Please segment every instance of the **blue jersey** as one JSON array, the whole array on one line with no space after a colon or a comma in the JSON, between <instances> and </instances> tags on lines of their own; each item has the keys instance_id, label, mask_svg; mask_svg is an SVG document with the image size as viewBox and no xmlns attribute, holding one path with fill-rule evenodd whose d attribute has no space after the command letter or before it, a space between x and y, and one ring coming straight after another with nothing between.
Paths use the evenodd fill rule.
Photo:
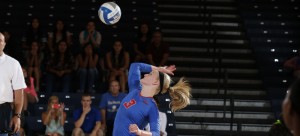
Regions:
<instances>
[{"instance_id":1,"label":"blue jersey","mask_svg":"<svg viewBox=\"0 0 300 136\"><path fill-rule=\"evenodd\" d=\"M99 106L100 109L105 109L106 111L106 118L107 124L108 124L112 125L116 115L117 111L118 107L119 109L120 104L123 99L127 94L121 92L116 96L114 96L109 92L102 94L102 98Z\"/></svg>"},{"instance_id":2,"label":"blue jersey","mask_svg":"<svg viewBox=\"0 0 300 136\"><path fill-rule=\"evenodd\" d=\"M144 129L148 122L150 125L150 131L152 132L152 136L160 136L159 127L159 115L157 106L153 98L151 97L144 97L140 95L140 92L142 88L140 81L141 76L141 72L145 72L146 73L151 72L151 66L147 64L139 63L132 63L129 72L128 82L129 86L129 93L123 100L117 112L117 113L114 124L113 136L135 136L135 134L129 132L129 125L132 124L137 124L139 128L140 129Z\"/></svg>"},{"instance_id":3,"label":"blue jersey","mask_svg":"<svg viewBox=\"0 0 300 136\"><path fill-rule=\"evenodd\" d=\"M101 122L101 118L100 111L95 108L91 107L91 109L89 113L87 113L87 114L82 125L81 124L81 128L84 132L85 133L91 133L95 126L97 121ZM75 110L73 114L73 116L74 122L78 120L80 117L83 111L82 108L78 108L80 109Z\"/></svg>"}]
</instances>

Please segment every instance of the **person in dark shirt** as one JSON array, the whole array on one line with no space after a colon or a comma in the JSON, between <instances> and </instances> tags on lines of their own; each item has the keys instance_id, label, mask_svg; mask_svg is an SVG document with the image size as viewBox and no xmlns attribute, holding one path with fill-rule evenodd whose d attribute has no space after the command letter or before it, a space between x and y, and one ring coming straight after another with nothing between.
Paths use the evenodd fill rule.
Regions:
<instances>
[{"instance_id":1,"label":"person in dark shirt","mask_svg":"<svg viewBox=\"0 0 300 136\"><path fill-rule=\"evenodd\" d=\"M147 51L147 55L148 61L151 65L158 66L165 66L169 56L169 45L167 43L163 42L162 37L162 33L159 31L157 31L153 33L153 35L151 43Z\"/></svg>"}]
</instances>

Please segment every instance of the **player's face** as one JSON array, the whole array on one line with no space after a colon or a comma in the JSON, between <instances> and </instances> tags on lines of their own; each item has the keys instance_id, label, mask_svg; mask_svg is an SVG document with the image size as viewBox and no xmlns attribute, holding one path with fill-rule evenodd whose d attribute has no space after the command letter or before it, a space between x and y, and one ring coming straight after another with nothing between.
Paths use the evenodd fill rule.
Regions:
<instances>
[{"instance_id":1,"label":"player's face","mask_svg":"<svg viewBox=\"0 0 300 136\"><path fill-rule=\"evenodd\" d=\"M155 82L156 84L159 79L158 78L159 74L157 70L154 70L148 74L145 74L143 79L141 79L141 82L146 85L153 85Z\"/></svg>"},{"instance_id":2,"label":"player's face","mask_svg":"<svg viewBox=\"0 0 300 136\"><path fill-rule=\"evenodd\" d=\"M91 98L90 96L86 96L82 97L82 98L81 102L83 107L89 107L91 103L92 103Z\"/></svg>"},{"instance_id":3,"label":"player's face","mask_svg":"<svg viewBox=\"0 0 300 136\"><path fill-rule=\"evenodd\" d=\"M6 42L5 44L5 40L4 35L0 34L0 54L1 56L4 49Z\"/></svg>"}]
</instances>

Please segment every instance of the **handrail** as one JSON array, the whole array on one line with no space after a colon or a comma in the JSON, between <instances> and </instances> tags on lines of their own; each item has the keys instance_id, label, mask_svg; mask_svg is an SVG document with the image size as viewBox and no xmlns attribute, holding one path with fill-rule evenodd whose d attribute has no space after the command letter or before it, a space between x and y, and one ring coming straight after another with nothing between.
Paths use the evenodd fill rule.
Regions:
<instances>
[{"instance_id":1,"label":"handrail","mask_svg":"<svg viewBox=\"0 0 300 136\"><path fill-rule=\"evenodd\" d=\"M230 109L231 113L230 124L230 136L234 135L233 134L233 124L234 120L233 122L234 118L234 99L232 94L229 96L231 96L230 99Z\"/></svg>"},{"instance_id":2,"label":"handrail","mask_svg":"<svg viewBox=\"0 0 300 136\"><path fill-rule=\"evenodd\" d=\"M223 117L225 123L226 121L226 105L227 95L227 91L228 77L227 69L224 69L224 78L223 83L224 87L224 91L223 106Z\"/></svg>"}]
</instances>

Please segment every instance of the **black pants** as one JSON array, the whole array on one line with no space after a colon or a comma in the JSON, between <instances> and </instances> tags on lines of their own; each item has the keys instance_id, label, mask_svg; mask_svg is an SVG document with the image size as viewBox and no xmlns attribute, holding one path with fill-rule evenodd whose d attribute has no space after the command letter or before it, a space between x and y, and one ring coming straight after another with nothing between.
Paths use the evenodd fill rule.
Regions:
<instances>
[{"instance_id":1,"label":"black pants","mask_svg":"<svg viewBox=\"0 0 300 136\"><path fill-rule=\"evenodd\" d=\"M10 126L9 125L12 114L12 110L11 105L10 103L2 103L4 104L0 104L0 132L9 131L12 129L8 127Z\"/></svg>"},{"instance_id":2,"label":"black pants","mask_svg":"<svg viewBox=\"0 0 300 136\"><path fill-rule=\"evenodd\" d=\"M110 123L111 124L105 124L107 125L106 136L112 136L113 131L113 127L114 125Z\"/></svg>"}]
</instances>

